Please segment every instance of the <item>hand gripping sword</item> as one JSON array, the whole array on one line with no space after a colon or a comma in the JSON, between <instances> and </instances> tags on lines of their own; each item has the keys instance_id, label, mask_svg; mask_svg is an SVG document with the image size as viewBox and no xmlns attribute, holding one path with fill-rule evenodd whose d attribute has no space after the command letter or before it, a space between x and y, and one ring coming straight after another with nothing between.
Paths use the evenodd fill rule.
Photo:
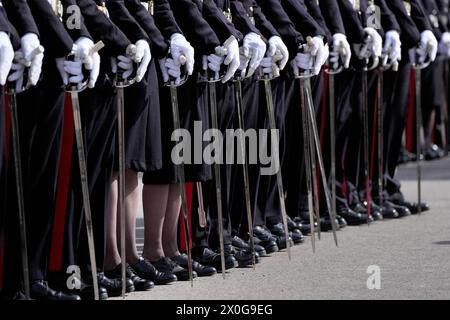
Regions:
<instances>
[{"instance_id":1,"label":"hand gripping sword","mask_svg":"<svg viewBox=\"0 0 450 320\"><path fill-rule=\"evenodd\" d=\"M244 113L242 104L243 100L242 95L242 88L241 84L242 78L239 76L235 76L234 82L235 90L235 96L237 108L239 131L239 139L243 168L244 189L245 195L245 199L247 218L248 230L249 232L250 248L252 255L252 265L255 270L255 252L253 234L253 222L251 205L250 194L249 172L246 153L246 149L244 137L243 133L245 130L244 117Z\"/></svg>"},{"instance_id":2,"label":"hand gripping sword","mask_svg":"<svg viewBox=\"0 0 450 320\"><path fill-rule=\"evenodd\" d=\"M125 113L124 109L125 105L124 94L124 88L128 87L134 84L136 80L135 78L123 79L123 71L118 67L115 80L114 78L114 86L116 89L116 99L118 119L118 143L119 165L118 188L118 211L120 219L120 251L122 260L121 269L122 292L122 296L125 300L126 290L126 231L125 195L125 125ZM130 45L127 49L126 53L128 57L133 57L136 53L136 48L134 45Z\"/></svg>"},{"instance_id":3,"label":"hand gripping sword","mask_svg":"<svg viewBox=\"0 0 450 320\"><path fill-rule=\"evenodd\" d=\"M181 207L182 211L182 216L184 224L185 238L185 242L188 258L188 265L189 279L191 283L191 287L193 287L193 278L192 255L190 244L190 239L191 239L189 227L187 198L185 186L186 185L185 178L185 174L184 161L176 166L177 174L179 178L179 186L182 203ZM187 74L185 74L182 79L180 83L176 83L174 79L170 79L168 82L163 85L170 88L172 113L174 129L175 131L179 131L181 127L179 114L179 110L177 88L182 85L187 81ZM181 56L179 61L181 65L185 65L186 59L184 56ZM197 190L200 199L202 199L201 192L201 188ZM201 200L199 202L200 208L203 208L203 201ZM200 186L197 184L197 188Z\"/></svg>"},{"instance_id":4,"label":"hand gripping sword","mask_svg":"<svg viewBox=\"0 0 450 320\"><path fill-rule=\"evenodd\" d=\"M269 123L271 134L271 153L275 158L275 162L277 170L276 177L277 175L277 184L284 230L286 235L286 246L289 260L291 260L291 246L288 227L287 220L287 214L284 196L285 196L284 191L281 168L279 149L279 139L280 139L276 125L275 117L275 113L272 92L271 80L280 76L278 67L275 66L273 69L272 75L264 74L261 75L261 80L263 81L264 85ZM275 58L274 60L280 60Z\"/></svg>"},{"instance_id":5,"label":"hand gripping sword","mask_svg":"<svg viewBox=\"0 0 450 320\"><path fill-rule=\"evenodd\" d=\"M80 103L78 94L86 89L88 84L88 80L85 80L81 85L75 84L69 84L65 87L65 91L71 95L74 124L77 147L79 166L82 192L84 213L88 240L88 245L91 267L92 279L94 290L94 299L99 301L99 291L94 240L92 215L91 211L88 178L88 174L84 142L83 131L80 112ZM91 50L91 55L103 48L104 44L100 40ZM67 58L72 61L75 57L73 53ZM84 79L89 79L86 75ZM83 73L87 73L85 69Z\"/></svg>"},{"instance_id":6,"label":"hand gripping sword","mask_svg":"<svg viewBox=\"0 0 450 320\"><path fill-rule=\"evenodd\" d=\"M305 146L305 150L308 149L310 153L314 153L314 147L316 153L326 201L327 208L331 222L334 240L337 247L338 243L336 232L337 229L336 218L332 209L330 191L327 184L326 172L325 172L317 125L313 105L311 85L310 78L314 75L308 70L301 73L296 72L294 77L300 80L300 93L304 100L303 99L304 104L301 105L302 109L302 116L307 117L303 121L303 125L306 126L307 130L303 129L306 136L304 139L304 144L309 142L310 146ZM302 49L306 51L312 46L312 38L308 36L307 42ZM308 160L306 159L305 163L306 165L306 171L309 171L313 175L317 173L311 171L313 166L308 167ZM311 161L315 158L310 155ZM311 146L311 138L314 143ZM312 134L312 138L308 136Z\"/></svg>"},{"instance_id":7,"label":"hand gripping sword","mask_svg":"<svg viewBox=\"0 0 450 320\"><path fill-rule=\"evenodd\" d=\"M26 83L24 87L20 88L16 88L16 83L8 82L7 94L9 98L9 104L12 139L14 162L18 210L21 247L21 254L24 290L26 300L30 300L30 285L27 242L26 219L24 201L23 186L22 163L21 158L18 116L17 103L16 95L30 88L30 83ZM27 66L27 61L24 61L21 55L16 53L14 60L17 62ZM33 57L44 52L44 48L40 45L32 54ZM24 72L24 79L26 79L28 73Z\"/></svg>"}]
</instances>

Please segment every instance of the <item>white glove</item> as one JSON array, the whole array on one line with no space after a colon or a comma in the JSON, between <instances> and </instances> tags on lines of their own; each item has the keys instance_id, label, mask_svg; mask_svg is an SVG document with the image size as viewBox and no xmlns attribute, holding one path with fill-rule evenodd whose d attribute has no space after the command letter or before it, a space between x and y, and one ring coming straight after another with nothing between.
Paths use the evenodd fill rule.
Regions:
<instances>
[{"instance_id":1,"label":"white glove","mask_svg":"<svg viewBox=\"0 0 450 320\"><path fill-rule=\"evenodd\" d=\"M170 43L170 48L172 57L174 62L180 61L182 55L187 59L184 63L186 66L186 70L188 75L192 75L194 67L195 60L194 59L194 49L184 36L178 33L176 33L171 36Z\"/></svg>"},{"instance_id":2,"label":"white glove","mask_svg":"<svg viewBox=\"0 0 450 320\"><path fill-rule=\"evenodd\" d=\"M315 76L316 75L319 74L320 70L327 60L329 55L329 51L328 46L325 46L325 45L322 38L320 37L313 37L311 42L307 44L306 49L304 53L310 54L310 56L314 58L313 68L313 72Z\"/></svg>"},{"instance_id":3,"label":"white glove","mask_svg":"<svg viewBox=\"0 0 450 320\"><path fill-rule=\"evenodd\" d=\"M418 61L415 62L419 64L419 65L424 63L427 59L428 56L432 62L435 61L437 54L438 47L438 43L436 38L433 33L429 30L426 30L421 33L421 37L418 48L415 51L418 57Z\"/></svg>"},{"instance_id":4,"label":"white glove","mask_svg":"<svg viewBox=\"0 0 450 320\"><path fill-rule=\"evenodd\" d=\"M314 72L314 58L311 53L306 52L304 53L297 53L296 57L291 62L291 66L294 71L294 76L299 76L299 70L303 70L307 71Z\"/></svg>"},{"instance_id":5,"label":"white glove","mask_svg":"<svg viewBox=\"0 0 450 320\"><path fill-rule=\"evenodd\" d=\"M372 28L368 27L364 29L366 33L366 38L364 44L354 44L354 48L357 55L359 59L363 60L368 58L373 57L377 60L382 54L382 39L378 32Z\"/></svg>"},{"instance_id":6,"label":"white glove","mask_svg":"<svg viewBox=\"0 0 450 320\"><path fill-rule=\"evenodd\" d=\"M251 77L260 65L261 62L264 57L266 50L266 45L259 35L255 33L251 32L244 37L243 46L243 55L249 62L249 68L247 74L248 77ZM241 64L242 67L242 61Z\"/></svg>"},{"instance_id":7,"label":"white glove","mask_svg":"<svg viewBox=\"0 0 450 320\"><path fill-rule=\"evenodd\" d=\"M181 74L180 63L176 63L173 58L164 58L159 60L159 65L162 73L163 79L165 83L169 82L170 78L171 77L175 79L175 84L178 85L181 83Z\"/></svg>"},{"instance_id":8,"label":"white glove","mask_svg":"<svg viewBox=\"0 0 450 320\"><path fill-rule=\"evenodd\" d=\"M386 32L385 37L384 52L393 63L397 62L401 60L401 45L400 36L398 32L394 30L393 30Z\"/></svg>"},{"instance_id":9,"label":"white glove","mask_svg":"<svg viewBox=\"0 0 450 320\"><path fill-rule=\"evenodd\" d=\"M136 47L136 51L133 57L132 58L134 62L138 64L138 66L136 74L136 82L140 82L146 74L147 70L152 58L149 43L145 40L138 40L135 45Z\"/></svg>"},{"instance_id":10,"label":"white glove","mask_svg":"<svg viewBox=\"0 0 450 320\"><path fill-rule=\"evenodd\" d=\"M64 85L73 84L77 84L78 88L81 88L82 83L84 79L83 70L83 62L79 58L75 57L74 61L69 61L65 57L56 59L56 64L61 76Z\"/></svg>"},{"instance_id":11,"label":"white glove","mask_svg":"<svg viewBox=\"0 0 450 320\"><path fill-rule=\"evenodd\" d=\"M0 85L4 86L7 80L8 76L11 69L14 56L14 50L8 35L4 32L0 32Z\"/></svg>"},{"instance_id":12,"label":"white glove","mask_svg":"<svg viewBox=\"0 0 450 320\"><path fill-rule=\"evenodd\" d=\"M349 68L351 59L351 48L346 36L341 33L337 33L332 36L332 42L333 46L332 47L333 51L330 54L330 62L334 64L334 68L336 69L338 68L339 60L343 60L344 68L347 69Z\"/></svg>"},{"instance_id":13,"label":"white glove","mask_svg":"<svg viewBox=\"0 0 450 320\"><path fill-rule=\"evenodd\" d=\"M234 75L238 69L240 65L240 61L239 46L237 41L235 37L231 36L230 38L226 40L223 46L216 48L216 53L217 55L225 57L224 64L229 67L222 81L224 83L230 80Z\"/></svg>"},{"instance_id":14,"label":"white glove","mask_svg":"<svg viewBox=\"0 0 450 320\"><path fill-rule=\"evenodd\" d=\"M443 55L447 58L450 58L450 33L448 32L444 32L442 35L441 39L440 39L438 52Z\"/></svg>"},{"instance_id":15,"label":"white glove","mask_svg":"<svg viewBox=\"0 0 450 320\"><path fill-rule=\"evenodd\" d=\"M100 69L100 56L97 52L93 53L91 51L94 46L93 40L85 37L81 37L75 42L73 50L75 57L80 59L84 65L86 70L90 71L89 80L88 84L89 88L94 88L99 75Z\"/></svg>"},{"instance_id":16,"label":"white glove","mask_svg":"<svg viewBox=\"0 0 450 320\"><path fill-rule=\"evenodd\" d=\"M15 58L11 67L11 73L8 77L8 81L10 82L14 82L15 86L16 92L20 92L20 91L23 87L25 65L19 61L23 61L23 53L19 50L16 54Z\"/></svg>"},{"instance_id":17,"label":"white glove","mask_svg":"<svg viewBox=\"0 0 450 320\"><path fill-rule=\"evenodd\" d=\"M40 77L44 55L43 53L35 54L35 50L36 50L41 46L38 38L36 34L32 33L26 33L21 39L21 50L23 54L23 57L26 62L26 67L29 67L29 71L28 80L31 85L36 85Z\"/></svg>"},{"instance_id":18,"label":"white glove","mask_svg":"<svg viewBox=\"0 0 450 320\"><path fill-rule=\"evenodd\" d=\"M117 73L117 71L118 67L122 69L123 71L122 77L125 81L134 71L133 60L127 56L125 56L121 55L116 58L111 58L111 63L112 73Z\"/></svg>"},{"instance_id":19,"label":"white glove","mask_svg":"<svg viewBox=\"0 0 450 320\"><path fill-rule=\"evenodd\" d=\"M276 53L281 56L281 59L279 65L279 69L282 70L284 69L289 59L289 53L288 49L282 40L279 36L272 36L268 41L268 48L267 53L269 57L274 57Z\"/></svg>"},{"instance_id":20,"label":"white glove","mask_svg":"<svg viewBox=\"0 0 450 320\"><path fill-rule=\"evenodd\" d=\"M224 62L225 57L216 54L212 54L207 56L203 56L202 67L204 71L210 70L214 72L215 74L213 79L218 80L220 75L221 66Z\"/></svg>"}]
</instances>

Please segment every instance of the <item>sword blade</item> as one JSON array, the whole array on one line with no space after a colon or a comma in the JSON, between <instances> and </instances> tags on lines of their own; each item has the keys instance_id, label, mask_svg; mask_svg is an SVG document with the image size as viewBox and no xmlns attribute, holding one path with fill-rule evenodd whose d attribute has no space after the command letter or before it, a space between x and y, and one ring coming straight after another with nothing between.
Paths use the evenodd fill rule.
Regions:
<instances>
[{"instance_id":1,"label":"sword blade","mask_svg":"<svg viewBox=\"0 0 450 320\"><path fill-rule=\"evenodd\" d=\"M19 225L20 230L21 252L23 274L24 288L26 299L30 301L30 287L29 274L28 255L26 231L26 222L24 202L22 168L19 133L18 115L17 106L16 93L14 89L10 89L9 96L9 103L11 123L12 140L14 161L15 174L17 198L18 203Z\"/></svg>"},{"instance_id":2,"label":"sword blade","mask_svg":"<svg viewBox=\"0 0 450 320\"><path fill-rule=\"evenodd\" d=\"M310 122L312 133L314 139L316 151L319 167L321 177L326 201L327 209L330 217L335 245L338 246L337 233L336 235L337 228L336 221L336 217L332 211L330 191L327 184L326 172L325 172L323 159L321 149L319 136L313 107L313 103L311 86L310 79L304 79L305 85L305 90L307 102L307 113L309 114Z\"/></svg>"},{"instance_id":3,"label":"sword blade","mask_svg":"<svg viewBox=\"0 0 450 320\"><path fill-rule=\"evenodd\" d=\"M198 207L199 223L200 227L205 228L207 225L206 217L206 213L204 209L203 193L202 188L202 183L200 182L196 182L197 193L198 201Z\"/></svg>"},{"instance_id":4,"label":"sword blade","mask_svg":"<svg viewBox=\"0 0 450 320\"><path fill-rule=\"evenodd\" d=\"M190 244L190 234L188 216L188 211L187 198L185 186L186 185L185 178L185 173L184 162L180 162L182 163L176 166L177 174L180 180L179 185L181 200L182 217L183 219L185 231L185 242L188 258L188 266L189 278L192 288L193 286L193 277L192 254ZM177 89L175 85L171 85L170 88L171 101L174 129L179 130L181 126L180 121Z\"/></svg>"},{"instance_id":5,"label":"sword blade","mask_svg":"<svg viewBox=\"0 0 450 320\"><path fill-rule=\"evenodd\" d=\"M331 168L330 172L331 184L332 206L333 214L337 217L336 182L336 149L335 145L336 141L336 126L335 103L335 76L331 74L329 76L329 92L330 124L330 142L331 148L330 152Z\"/></svg>"},{"instance_id":6,"label":"sword blade","mask_svg":"<svg viewBox=\"0 0 450 320\"><path fill-rule=\"evenodd\" d=\"M421 69L415 69L415 88L416 110L416 146L417 168L417 181L418 203L418 214L421 214L422 210L421 205L421 193L422 165L422 130L423 130L421 98Z\"/></svg>"},{"instance_id":7,"label":"sword blade","mask_svg":"<svg viewBox=\"0 0 450 320\"><path fill-rule=\"evenodd\" d=\"M241 80L239 79L235 81L235 90L239 129L242 129L239 133L239 139L242 159L243 161L243 172L245 195L245 199L247 218L248 229L249 233L250 247L252 255L252 265L255 269L255 254L253 234L253 220L252 216L250 195L249 172L247 160L245 143L243 133L245 129L244 120L244 115L242 105L242 91Z\"/></svg>"},{"instance_id":8,"label":"sword blade","mask_svg":"<svg viewBox=\"0 0 450 320\"><path fill-rule=\"evenodd\" d=\"M313 210L312 187L312 178L311 159L310 155L312 152L312 148L310 136L310 127L308 123L307 110L307 106L305 90L304 83L302 79L300 79L301 115L302 119L303 139L304 150L305 172L307 191L307 195L308 207L311 229L311 237L312 249L315 253L315 240L314 219ZM317 224L320 225L320 223Z\"/></svg>"},{"instance_id":9,"label":"sword blade","mask_svg":"<svg viewBox=\"0 0 450 320\"><path fill-rule=\"evenodd\" d=\"M370 177L369 173L370 169L369 164L369 134L368 103L368 91L367 74L367 70L363 70L362 75L362 106L363 128L363 149L364 167L365 189L365 195L367 207L367 223L370 224L371 210L371 205L370 182Z\"/></svg>"},{"instance_id":10,"label":"sword blade","mask_svg":"<svg viewBox=\"0 0 450 320\"><path fill-rule=\"evenodd\" d=\"M124 104L125 104L124 97L124 88L120 87L117 87L117 96L116 94L118 121L118 144L119 164L118 187L118 210L120 221L120 249L122 261L121 268L122 292L122 297L125 298L126 292L126 238L126 229L125 196L125 125Z\"/></svg>"},{"instance_id":11,"label":"sword blade","mask_svg":"<svg viewBox=\"0 0 450 320\"><path fill-rule=\"evenodd\" d=\"M287 222L287 214L285 204L284 195L284 191L281 168L279 149L279 140L280 138L276 127L274 106L273 103L272 89L270 81L266 79L264 82L265 91L267 106L268 115L271 132L271 139L272 147L271 152L275 159L276 164L278 169L276 174L277 180L278 191L283 222L284 226L284 230L286 235L286 246L289 260L291 260L291 251L289 238L289 232Z\"/></svg>"},{"instance_id":12,"label":"sword blade","mask_svg":"<svg viewBox=\"0 0 450 320\"><path fill-rule=\"evenodd\" d=\"M377 112L378 119L377 120L378 150L378 158L377 156L378 164L378 192L379 202L381 206L383 203L383 178L384 172L383 168L384 158L383 160L384 155L383 151L384 137L384 125L383 120L384 122L383 105L383 89L384 81L383 76L384 78L383 70L379 69L378 84L378 89L377 93L378 97Z\"/></svg>"},{"instance_id":13,"label":"sword blade","mask_svg":"<svg viewBox=\"0 0 450 320\"><path fill-rule=\"evenodd\" d=\"M222 196L221 181L220 164L215 162L214 166L215 186L217 206L218 219L219 235L220 248L221 264L221 269L224 280L226 276L225 273L226 270L225 265L224 238L223 218L222 205ZM218 117L217 103L216 92L216 84L212 82L208 83L209 92L209 96L211 112L212 126L215 129L219 130Z\"/></svg>"},{"instance_id":14,"label":"sword blade","mask_svg":"<svg viewBox=\"0 0 450 320\"><path fill-rule=\"evenodd\" d=\"M94 290L94 296L95 300L99 300L99 291L97 274L97 270L95 250L93 230L93 224L91 211L87 169L85 148L83 136L78 93L74 92L71 93L73 115L74 121L75 134L77 145L77 149L79 164L83 202L84 213L86 222L86 227L88 240L88 244Z\"/></svg>"}]
</instances>

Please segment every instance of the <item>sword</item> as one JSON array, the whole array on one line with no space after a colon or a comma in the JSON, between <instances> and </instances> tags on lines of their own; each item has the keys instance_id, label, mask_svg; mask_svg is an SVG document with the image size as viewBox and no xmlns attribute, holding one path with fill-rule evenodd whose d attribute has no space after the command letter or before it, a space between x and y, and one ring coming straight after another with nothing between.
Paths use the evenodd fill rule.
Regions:
<instances>
[{"instance_id":1,"label":"sword","mask_svg":"<svg viewBox=\"0 0 450 320\"><path fill-rule=\"evenodd\" d=\"M322 179L327 208L331 222L334 240L337 247L338 244L336 232L337 228L336 222L336 218L332 210L330 192L328 188L326 174L324 167L323 159L320 145L320 141L315 117L310 79L313 75L307 70L302 73L295 76L300 82L300 93L306 97L304 101L306 103L302 107L302 112L309 116L309 124L308 126L314 142L309 151L314 152L314 146L318 161L320 174ZM307 43L303 46L303 50L307 50L312 44L312 38L308 36ZM310 137L308 141L312 141ZM306 168L307 170L312 168ZM315 175L315 172L311 173ZM307 142L308 137L306 137Z\"/></svg>"},{"instance_id":2,"label":"sword","mask_svg":"<svg viewBox=\"0 0 450 320\"><path fill-rule=\"evenodd\" d=\"M118 118L118 144L119 148L118 152L119 156L118 194L118 211L120 219L120 251L122 259L121 269L122 295L123 299L125 299L126 291L126 239L125 241L126 233L125 200L125 124L124 105L125 107L124 94L124 88L128 87L135 83L135 78L127 79L123 79L123 74L122 69L118 68L114 82L114 86L116 89L116 98ZM135 55L136 51L136 47L134 45L130 45L127 49L127 56L131 57Z\"/></svg>"},{"instance_id":3,"label":"sword","mask_svg":"<svg viewBox=\"0 0 450 320\"><path fill-rule=\"evenodd\" d=\"M202 184L199 180L199 182L196 182L197 195L198 199L198 207L199 223L200 227L204 228L207 226L206 213L204 209L204 204L203 195Z\"/></svg>"},{"instance_id":4,"label":"sword","mask_svg":"<svg viewBox=\"0 0 450 320\"><path fill-rule=\"evenodd\" d=\"M180 178L179 185L182 203L181 207L182 211L182 216L184 224L185 232L185 243L188 256L188 266L189 278L192 288L193 286L193 277L192 254L190 244L190 239L191 239L189 227L187 198L185 186L186 185L185 176L185 172L184 163L183 161L176 166L177 175ZM179 85L172 79L164 85L167 86L171 89L170 90L172 113L174 129L175 131L179 131L181 127L179 114L179 110L177 88L185 83L187 79L186 74ZM202 209L203 207L203 200L201 192L201 184L197 182L197 189L199 197L199 203ZM180 58L180 64L184 65L186 61L186 57L182 56Z\"/></svg>"},{"instance_id":5,"label":"sword","mask_svg":"<svg viewBox=\"0 0 450 320\"><path fill-rule=\"evenodd\" d=\"M245 199L247 218L248 229L249 231L250 247L252 255L252 265L255 270L255 254L253 234L253 221L251 207L250 193L249 172L246 154L246 150L245 143L243 135L243 131L245 130L244 118L244 114L242 106L242 93L241 78L236 76L234 83L235 87L235 95L237 108L239 129L239 138L242 160L243 158L243 172L245 195Z\"/></svg>"},{"instance_id":6,"label":"sword","mask_svg":"<svg viewBox=\"0 0 450 320\"><path fill-rule=\"evenodd\" d=\"M383 178L384 172L383 167L384 159L383 161L384 153L384 136L384 125L383 120L384 122L383 101L383 87L384 83L383 78L384 78L383 69L379 69L377 95L378 95L377 114L378 119L377 120L377 126L378 154L377 160L378 162L378 192L379 202L381 206L383 203Z\"/></svg>"},{"instance_id":7,"label":"sword","mask_svg":"<svg viewBox=\"0 0 450 320\"><path fill-rule=\"evenodd\" d=\"M363 147L364 169L365 187L365 194L367 210L367 221L368 225L370 224L371 212L371 194L370 190L369 157L369 132L368 105L368 85L367 80L368 64L366 59L364 65L362 72L362 106L363 128L363 139L362 143Z\"/></svg>"},{"instance_id":8,"label":"sword","mask_svg":"<svg viewBox=\"0 0 450 320\"><path fill-rule=\"evenodd\" d=\"M277 182L281 211L285 234L286 234L286 246L289 260L291 260L291 246L287 221L287 215L284 196L284 190L282 177L281 166L279 155L279 138L277 127L276 129L275 115L272 92L271 81L274 78L280 76L276 71L273 78L266 74L262 76L262 80L264 83L265 92L269 124L271 131L271 136L272 148L271 153L274 155L276 164L278 165L278 169L276 174L277 178ZM277 132L274 136L273 132Z\"/></svg>"},{"instance_id":9,"label":"sword","mask_svg":"<svg viewBox=\"0 0 450 320\"><path fill-rule=\"evenodd\" d=\"M84 144L83 131L80 112L79 93L86 89L88 80L86 80L80 87L76 84L70 84L65 87L65 91L71 95L74 124L77 147L81 183L83 202L84 213L86 222L86 227L90 260L94 291L94 299L99 301L99 290L97 274L97 269L93 230L93 224L91 211L88 178L88 174L85 148ZM91 49L91 53L97 52L104 46L103 42L99 42ZM68 57L68 59L75 59L73 54Z\"/></svg>"}]
</instances>

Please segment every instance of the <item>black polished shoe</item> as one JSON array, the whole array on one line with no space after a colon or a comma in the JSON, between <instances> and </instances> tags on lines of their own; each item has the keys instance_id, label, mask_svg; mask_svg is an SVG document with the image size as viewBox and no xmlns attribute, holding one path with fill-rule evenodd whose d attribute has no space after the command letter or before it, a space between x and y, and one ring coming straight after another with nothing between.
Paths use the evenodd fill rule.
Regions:
<instances>
[{"instance_id":1,"label":"black polished shoe","mask_svg":"<svg viewBox=\"0 0 450 320\"><path fill-rule=\"evenodd\" d=\"M98 273L97 278L98 276L98 285L105 288L107 291L109 297L117 297L121 295L122 293L122 282L120 278L111 278L107 277L102 271L102 273ZM134 291L134 287L131 281L132 280L127 279L127 281L126 286L127 290L131 290Z\"/></svg>"},{"instance_id":2,"label":"black polished shoe","mask_svg":"<svg viewBox=\"0 0 450 320\"><path fill-rule=\"evenodd\" d=\"M245 250L250 248L250 245L238 236L234 236L232 239L232 246L237 250Z\"/></svg>"},{"instance_id":3,"label":"black polished shoe","mask_svg":"<svg viewBox=\"0 0 450 320\"><path fill-rule=\"evenodd\" d=\"M279 224L272 225L269 229L270 233L272 233L276 238L279 249L282 250L287 248L287 241L289 241L289 245L292 246L294 245L293 239L288 235L287 237L286 235L283 223L277 223Z\"/></svg>"},{"instance_id":4,"label":"black polished shoe","mask_svg":"<svg viewBox=\"0 0 450 320\"><path fill-rule=\"evenodd\" d=\"M182 267L172 260L166 257L164 257L155 262L151 262L156 269L161 272L168 274L174 274L180 282L181 281L189 281L190 277L188 269L186 269ZM194 271L192 271L192 276L193 278L197 278L197 273Z\"/></svg>"},{"instance_id":5,"label":"black polished shoe","mask_svg":"<svg viewBox=\"0 0 450 320\"><path fill-rule=\"evenodd\" d=\"M265 251L269 254L280 251L279 250L279 248L277 244L277 239L266 229L260 226L257 226L253 228L254 238L256 243L264 247Z\"/></svg>"},{"instance_id":6,"label":"black polished shoe","mask_svg":"<svg viewBox=\"0 0 450 320\"><path fill-rule=\"evenodd\" d=\"M84 283L83 282L79 291L79 294L82 300L95 300L94 288L93 285L89 285ZM99 284L99 300L106 300L109 298L108 293L105 287L104 287Z\"/></svg>"},{"instance_id":7,"label":"black polished shoe","mask_svg":"<svg viewBox=\"0 0 450 320\"><path fill-rule=\"evenodd\" d=\"M384 201L384 207L387 208L395 209L398 213L399 216L398 217L400 218L411 215L411 212L407 207L403 206L397 205L389 201Z\"/></svg>"},{"instance_id":8,"label":"black polished shoe","mask_svg":"<svg viewBox=\"0 0 450 320\"><path fill-rule=\"evenodd\" d=\"M375 221L379 221L384 219L383 212L383 208L377 205L375 202L371 201L371 214ZM365 204L366 206L366 203Z\"/></svg>"},{"instance_id":9,"label":"black polished shoe","mask_svg":"<svg viewBox=\"0 0 450 320\"><path fill-rule=\"evenodd\" d=\"M341 229L342 229L346 227L348 225L346 220L344 220L346 219L342 217L338 215L337 214L336 218L338 222L340 230Z\"/></svg>"},{"instance_id":10,"label":"black polished shoe","mask_svg":"<svg viewBox=\"0 0 450 320\"><path fill-rule=\"evenodd\" d=\"M210 248L204 247L200 248L195 248L197 249L192 251L193 259L203 265L208 266L214 267L218 272L222 272L221 259L220 254L213 251ZM225 254L225 270L231 269L237 266L237 262L235 258L231 255Z\"/></svg>"},{"instance_id":11,"label":"black polished shoe","mask_svg":"<svg viewBox=\"0 0 450 320\"><path fill-rule=\"evenodd\" d=\"M152 281L144 279L138 276L127 263L126 269L127 285L126 289L127 293L135 291L147 291L153 288L154 284ZM121 279L122 275L122 266L120 263L116 268L110 271L106 271L105 274L108 278L112 278Z\"/></svg>"},{"instance_id":12,"label":"black polished shoe","mask_svg":"<svg viewBox=\"0 0 450 320\"><path fill-rule=\"evenodd\" d=\"M295 229L291 231L290 230L289 235L292 240L294 244L300 244L304 242L304 237L300 230L299 229Z\"/></svg>"},{"instance_id":13,"label":"black polished shoe","mask_svg":"<svg viewBox=\"0 0 450 320\"><path fill-rule=\"evenodd\" d=\"M350 225L359 225L367 223L368 218L366 214L358 213L355 212L349 208L342 207L344 208L340 208L337 210L337 214L345 219L349 226Z\"/></svg>"},{"instance_id":14,"label":"black polished shoe","mask_svg":"<svg viewBox=\"0 0 450 320\"><path fill-rule=\"evenodd\" d=\"M234 256L238 263L238 267L240 268L244 268L249 267L253 265L253 255L250 249L250 248L246 250L241 250L237 252ZM255 252L255 264L259 263L260 261L259 255Z\"/></svg>"},{"instance_id":15,"label":"black polished shoe","mask_svg":"<svg viewBox=\"0 0 450 320\"><path fill-rule=\"evenodd\" d=\"M67 294L60 291L56 291L49 287L47 283L41 279L37 281L33 281L30 285L30 295L31 299L38 300L66 301L76 301L81 300L80 295L71 294Z\"/></svg>"},{"instance_id":16,"label":"black polished shoe","mask_svg":"<svg viewBox=\"0 0 450 320\"><path fill-rule=\"evenodd\" d=\"M301 217L296 217L295 219L294 217L294 222L297 224L298 228L302 233L304 235L310 235L311 233L311 227L309 219L305 219ZM314 222L314 227L316 230L318 226L317 222ZM307 215L309 215L309 213L304 213Z\"/></svg>"},{"instance_id":17,"label":"black polished shoe","mask_svg":"<svg viewBox=\"0 0 450 320\"><path fill-rule=\"evenodd\" d=\"M325 214L320 220L320 225L321 231L326 232L327 232L333 229L331 220L328 214ZM337 230L336 231L340 229L340 225L338 220L336 218L335 223Z\"/></svg>"},{"instance_id":18,"label":"black polished shoe","mask_svg":"<svg viewBox=\"0 0 450 320\"><path fill-rule=\"evenodd\" d=\"M174 274L161 272L156 269L148 260L141 257L135 264L130 265L133 271L140 277L144 279L152 281L156 285L163 285L171 283L178 280Z\"/></svg>"},{"instance_id":19,"label":"black polished shoe","mask_svg":"<svg viewBox=\"0 0 450 320\"><path fill-rule=\"evenodd\" d=\"M217 273L217 269L211 266L205 266L201 264L194 260L192 260L192 266L193 270L197 273L198 277L202 277L211 276ZM188 269L188 256L185 254L181 254L179 255L171 258L171 260L178 264L180 266L186 269Z\"/></svg>"},{"instance_id":20,"label":"black polished shoe","mask_svg":"<svg viewBox=\"0 0 450 320\"><path fill-rule=\"evenodd\" d=\"M288 216L287 219L288 230L291 231L295 231L293 230L299 229L299 227L297 223Z\"/></svg>"},{"instance_id":21,"label":"black polished shoe","mask_svg":"<svg viewBox=\"0 0 450 320\"><path fill-rule=\"evenodd\" d=\"M418 203L413 203L405 202L404 205L409 209L412 214L417 214L419 213L419 208L421 209L420 211L423 212L429 211L430 209L430 208L429 204L423 202L419 205Z\"/></svg>"}]
</instances>

